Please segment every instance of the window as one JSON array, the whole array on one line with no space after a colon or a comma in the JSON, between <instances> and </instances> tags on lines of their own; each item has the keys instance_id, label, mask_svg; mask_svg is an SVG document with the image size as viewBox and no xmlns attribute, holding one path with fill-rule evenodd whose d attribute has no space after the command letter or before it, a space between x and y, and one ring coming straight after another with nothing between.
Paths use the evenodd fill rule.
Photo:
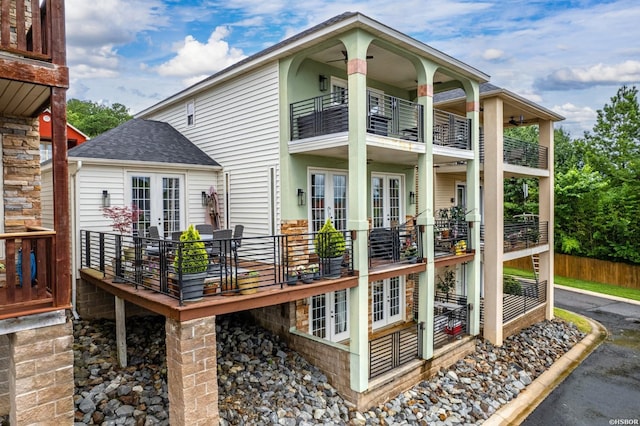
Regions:
<instances>
[{"instance_id":1,"label":"window","mask_svg":"<svg viewBox=\"0 0 640 426\"><path fill-rule=\"evenodd\" d=\"M40 145L40 161L41 163L52 158L52 144L49 142L41 142Z\"/></svg>"},{"instance_id":2,"label":"window","mask_svg":"<svg viewBox=\"0 0 640 426\"><path fill-rule=\"evenodd\" d=\"M348 319L349 315L349 299L348 291L346 289L311 297L310 317L310 333L315 336L335 342L338 342L347 339L349 335Z\"/></svg>"},{"instance_id":3,"label":"window","mask_svg":"<svg viewBox=\"0 0 640 426\"><path fill-rule=\"evenodd\" d=\"M187 126L193 126L195 123L195 105L194 101L189 101L186 106L187 122Z\"/></svg>"},{"instance_id":4,"label":"window","mask_svg":"<svg viewBox=\"0 0 640 426\"><path fill-rule=\"evenodd\" d=\"M336 78L332 76L331 82L331 86L332 104L347 104L347 92L348 84L346 80Z\"/></svg>"}]
</instances>

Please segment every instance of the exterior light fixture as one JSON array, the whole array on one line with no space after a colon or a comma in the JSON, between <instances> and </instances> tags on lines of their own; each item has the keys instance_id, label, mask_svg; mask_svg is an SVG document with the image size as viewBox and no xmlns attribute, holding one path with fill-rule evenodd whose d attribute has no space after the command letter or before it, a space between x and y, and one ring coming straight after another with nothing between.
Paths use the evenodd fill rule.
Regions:
<instances>
[{"instance_id":1,"label":"exterior light fixture","mask_svg":"<svg viewBox=\"0 0 640 426\"><path fill-rule=\"evenodd\" d=\"M103 208L111 207L110 206L110 195L107 190L103 190L102 193L101 200L101 204Z\"/></svg>"},{"instance_id":2,"label":"exterior light fixture","mask_svg":"<svg viewBox=\"0 0 640 426\"><path fill-rule=\"evenodd\" d=\"M321 74L319 76L319 89L322 93L323 92L327 91L328 87L328 79L325 75Z\"/></svg>"},{"instance_id":3,"label":"exterior light fixture","mask_svg":"<svg viewBox=\"0 0 640 426\"><path fill-rule=\"evenodd\" d=\"M299 188L297 190L298 206L304 206L305 204L305 193L303 189Z\"/></svg>"},{"instance_id":4,"label":"exterior light fixture","mask_svg":"<svg viewBox=\"0 0 640 426\"><path fill-rule=\"evenodd\" d=\"M410 193L409 191L409 202L411 205L415 205L416 202L415 197L415 192L411 191Z\"/></svg>"}]
</instances>

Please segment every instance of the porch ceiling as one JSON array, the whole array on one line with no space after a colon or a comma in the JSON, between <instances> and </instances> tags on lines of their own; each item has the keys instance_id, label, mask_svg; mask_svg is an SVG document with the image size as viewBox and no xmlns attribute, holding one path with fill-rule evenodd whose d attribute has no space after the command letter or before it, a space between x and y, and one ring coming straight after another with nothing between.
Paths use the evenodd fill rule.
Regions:
<instances>
[{"instance_id":1,"label":"porch ceiling","mask_svg":"<svg viewBox=\"0 0 640 426\"><path fill-rule=\"evenodd\" d=\"M368 50L367 55L373 57L368 59L367 76L368 78L389 84L407 90L414 90L417 86L417 75L414 65L407 59L373 43ZM346 61L342 60L345 47L340 43L326 49L311 55L310 58L321 63L326 63L339 69L346 71ZM438 83L445 83L454 79L441 73L437 72L433 80Z\"/></svg>"},{"instance_id":2,"label":"porch ceiling","mask_svg":"<svg viewBox=\"0 0 640 426\"><path fill-rule=\"evenodd\" d=\"M408 143L404 141L399 149L390 138L382 138L368 135L367 150L367 162L371 162L392 164L400 164L409 166L413 166L417 164L419 153L424 153L426 149L424 143ZM312 140L306 141L295 141L289 142L289 150L290 154L301 154L314 155L339 159L343 161L345 166L348 162L348 144L346 140L336 141L327 144L319 143L317 137ZM371 142L370 139L377 139L377 142ZM387 139L387 141L381 141L381 139Z\"/></svg>"},{"instance_id":3,"label":"porch ceiling","mask_svg":"<svg viewBox=\"0 0 640 426\"><path fill-rule=\"evenodd\" d=\"M12 80L0 79L0 93L6 94L0 98L0 115L6 115L28 117L35 117L49 104L50 88L46 86L39 85Z\"/></svg>"}]
</instances>

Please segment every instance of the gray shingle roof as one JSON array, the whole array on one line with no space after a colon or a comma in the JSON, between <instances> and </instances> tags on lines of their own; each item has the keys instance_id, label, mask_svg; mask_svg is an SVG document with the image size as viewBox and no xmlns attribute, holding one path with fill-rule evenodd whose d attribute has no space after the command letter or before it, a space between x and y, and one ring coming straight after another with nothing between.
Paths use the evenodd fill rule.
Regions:
<instances>
[{"instance_id":1,"label":"gray shingle roof","mask_svg":"<svg viewBox=\"0 0 640 426\"><path fill-rule=\"evenodd\" d=\"M220 165L168 123L143 119L132 119L115 128L69 150L68 158L86 158L135 161L218 166Z\"/></svg>"},{"instance_id":2,"label":"gray shingle roof","mask_svg":"<svg viewBox=\"0 0 640 426\"><path fill-rule=\"evenodd\" d=\"M466 96L465 92L461 89L455 89L442 92L436 93L433 99L434 103L445 102L454 99L465 98ZM500 90L500 88L490 83L481 83L479 86L479 92L481 96L484 93Z\"/></svg>"}]
</instances>

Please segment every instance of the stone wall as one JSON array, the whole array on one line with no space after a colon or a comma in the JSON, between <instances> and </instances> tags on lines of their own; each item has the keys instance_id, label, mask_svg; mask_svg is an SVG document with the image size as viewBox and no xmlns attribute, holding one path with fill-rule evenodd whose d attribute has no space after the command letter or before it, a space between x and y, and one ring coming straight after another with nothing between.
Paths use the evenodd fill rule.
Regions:
<instances>
[{"instance_id":1,"label":"stone wall","mask_svg":"<svg viewBox=\"0 0 640 426\"><path fill-rule=\"evenodd\" d=\"M16 118L0 116L0 137L2 141L3 176L4 219L5 233L25 231L27 226L41 226L41 184L39 139L38 118Z\"/></svg>"},{"instance_id":2,"label":"stone wall","mask_svg":"<svg viewBox=\"0 0 640 426\"><path fill-rule=\"evenodd\" d=\"M9 414L10 407L9 384L9 340L8 335L0 335L0 416L4 416Z\"/></svg>"},{"instance_id":3,"label":"stone wall","mask_svg":"<svg viewBox=\"0 0 640 426\"><path fill-rule=\"evenodd\" d=\"M63 324L43 327L17 332L9 335L9 393L14 406L10 411L10 424L15 425L28 425L32 424L49 425L73 424L74 414L73 338L71 321L67 321Z\"/></svg>"},{"instance_id":4,"label":"stone wall","mask_svg":"<svg viewBox=\"0 0 640 426\"><path fill-rule=\"evenodd\" d=\"M90 283L80 279L78 279L76 289L76 310L79 316L84 319L115 319L115 296ZM155 315L153 313L141 307L126 301L125 308L126 317L135 316Z\"/></svg>"},{"instance_id":5,"label":"stone wall","mask_svg":"<svg viewBox=\"0 0 640 426\"><path fill-rule=\"evenodd\" d=\"M517 318L512 320L506 324L503 325L503 337L506 338L517 333L521 330L534 324L545 320L546 303L538 307Z\"/></svg>"}]
</instances>

